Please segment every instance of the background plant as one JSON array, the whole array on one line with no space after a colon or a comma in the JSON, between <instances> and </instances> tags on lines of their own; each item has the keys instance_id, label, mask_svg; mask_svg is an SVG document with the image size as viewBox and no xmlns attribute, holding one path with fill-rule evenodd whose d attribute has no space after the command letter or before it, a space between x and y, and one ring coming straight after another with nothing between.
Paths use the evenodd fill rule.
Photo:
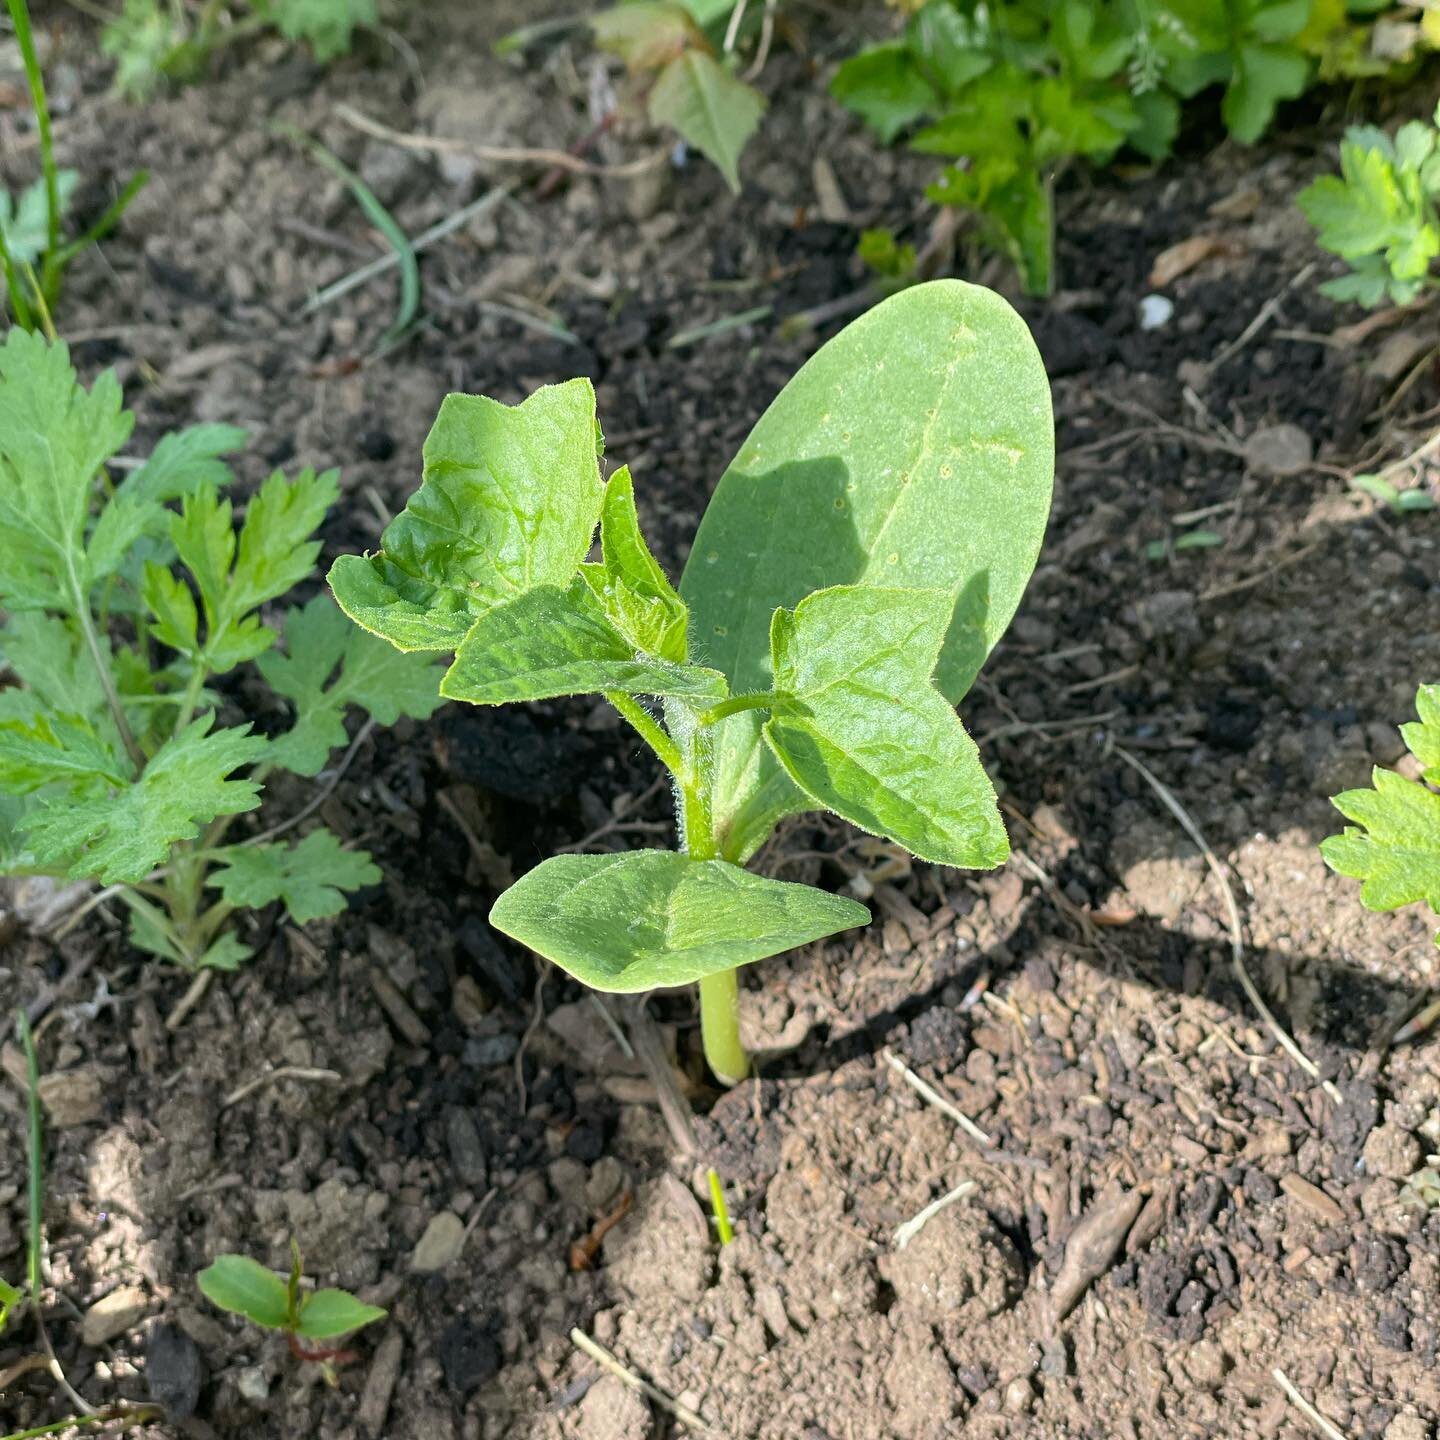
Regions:
<instances>
[{"instance_id":1,"label":"background plant","mask_svg":"<svg viewBox=\"0 0 1440 1440\"><path fill-rule=\"evenodd\" d=\"M1341 174L1320 177L1299 194L1298 203L1318 232L1320 246L1350 263L1349 273L1320 285L1322 294L1372 307L1386 300L1406 305L1436 283L1430 269L1440 250L1440 217L1435 206L1440 193L1439 109L1434 123L1416 120L1402 125L1393 138L1372 125L1349 128L1340 148Z\"/></svg>"},{"instance_id":2,"label":"background plant","mask_svg":"<svg viewBox=\"0 0 1440 1440\"><path fill-rule=\"evenodd\" d=\"M36 124L42 176L14 197L0 187L0 269L14 322L27 329L50 317L58 302L64 273L75 257L107 235L148 180L146 172L137 173L108 208L77 239L64 239L64 220L78 182L77 172L59 169L55 158L48 99L26 0L6 0L18 42Z\"/></svg>"},{"instance_id":3,"label":"background plant","mask_svg":"<svg viewBox=\"0 0 1440 1440\"><path fill-rule=\"evenodd\" d=\"M103 52L117 61L115 87L131 99L146 99L167 81L185 83L199 79L213 56L226 46L272 27L289 41L308 44L317 61L325 63L349 51L357 28L378 23L376 0L205 0L196 10L175 0L126 0L120 15L106 25L101 40Z\"/></svg>"},{"instance_id":4,"label":"background plant","mask_svg":"<svg viewBox=\"0 0 1440 1440\"><path fill-rule=\"evenodd\" d=\"M492 924L598 990L634 991L699 982L705 1051L717 1076L733 1082L749 1068L738 1032L736 967L867 921L865 907L820 890L761 877L743 868L783 816L824 808L935 863L990 869L1009 853L993 790L954 708L1013 615L1037 555L1050 503L1054 443L1045 371L1024 324L998 296L954 280L908 288L877 306L814 354L763 416L716 488L677 591L641 536L629 470L601 479L594 393L585 379L541 389L513 409L479 396L448 396L424 447L424 479L372 557L342 557L329 573L335 596L355 622L404 651L454 651L441 693L483 705L603 693L671 772L684 850L558 855L532 870L494 904ZM601 559L585 561L598 522Z\"/></svg>"},{"instance_id":5,"label":"background plant","mask_svg":"<svg viewBox=\"0 0 1440 1440\"><path fill-rule=\"evenodd\" d=\"M0 872L88 879L110 887L131 911L130 939L141 949L189 968L232 968L251 952L228 925L235 910L281 902L297 924L339 911L346 892L380 880L373 863L322 827L293 842L266 835L231 844L226 838L234 816L257 808L265 779L278 769L315 777L346 738L344 716L356 704L382 725L436 708L436 669L354 631L324 595L285 611L281 631L267 622L266 608L313 574L319 543L312 537L337 493L335 472L271 476L248 503L238 533L222 490L232 477L222 457L242 445L245 432L209 424L164 437L146 462L113 484L109 468L133 428L114 374L103 374L88 391L78 384L65 346L16 329L0 348L0 604L0 650L12 680L0 693ZM222 703L213 682L248 661L294 714L292 727L273 739L217 720Z\"/></svg>"},{"instance_id":6,"label":"background plant","mask_svg":"<svg viewBox=\"0 0 1440 1440\"><path fill-rule=\"evenodd\" d=\"M744 147L758 125L766 105L763 95L735 74L737 32L729 23L737 12L732 0L631 0L592 17L590 22L598 47L619 57L643 86L649 118L658 126L669 128L719 167L732 191L739 193L738 163Z\"/></svg>"},{"instance_id":7,"label":"background plant","mask_svg":"<svg viewBox=\"0 0 1440 1440\"><path fill-rule=\"evenodd\" d=\"M909 12L900 38L867 48L840 66L832 90L888 143L908 133L912 149L951 160L927 192L931 200L978 214L984 237L1013 258L1028 292L1046 294L1054 287L1052 182L1075 159L1104 166L1126 147L1151 160L1168 155L1179 129L1183 103L1218 86L1223 122L1233 138L1249 144L1262 136L1281 101L1298 97L1314 81L1392 69L1405 55L1373 56L1369 29L1378 10L1414 15L1411 54L1427 44L1418 8L1361 0L1187 0L1019 0L994 6L981 0L929 0Z\"/></svg>"}]
</instances>

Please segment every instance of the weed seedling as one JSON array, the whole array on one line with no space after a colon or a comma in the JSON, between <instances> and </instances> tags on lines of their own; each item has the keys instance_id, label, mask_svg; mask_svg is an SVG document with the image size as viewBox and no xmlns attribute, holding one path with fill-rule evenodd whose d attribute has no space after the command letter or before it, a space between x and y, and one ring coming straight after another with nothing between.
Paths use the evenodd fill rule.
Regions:
<instances>
[{"instance_id":1,"label":"weed seedling","mask_svg":"<svg viewBox=\"0 0 1440 1440\"><path fill-rule=\"evenodd\" d=\"M302 1262L298 1245L291 1239L292 1265L288 1279L242 1254L221 1254L196 1279L201 1292L218 1308L243 1316L260 1327L284 1333L291 1353L301 1361L320 1364L329 1383L335 1383L334 1368L357 1359L355 1352L337 1346L308 1346L307 1341L327 1341L346 1336L385 1317L387 1311L364 1303L343 1289L306 1290L301 1286Z\"/></svg>"},{"instance_id":2,"label":"weed seedling","mask_svg":"<svg viewBox=\"0 0 1440 1440\"><path fill-rule=\"evenodd\" d=\"M378 868L323 827L294 842L277 838L288 824L238 842L227 839L234 817L258 807L263 783L277 769L313 778L347 739L344 717L353 704L381 724L431 713L439 703L436 668L355 631L323 594L284 613L282 634L266 620L269 605L312 576L320 544L312 537L337 493L336 473L273 474L248 502L239 530L221 490L231 477L222 457L242 445L245 433L226 426L202 426L164 437L146 462L113 484L108 470L133 428L112 373L87 390L77 383L66 347L16 328L0 347L0 605L0 651L13 679L0 693L0 873L96 880L130 909L132 943L182 967L232 969L251 952L230 926L236 910L281 902L297 925L342 910L345 893L380 881ZM217 720L223 703L213 682L249 661L295 716L291 727L273 739Z\"/></svg>"},{"instance_id":3,"label":"weed seedling","mask_svg":"<svg viewBox=\"0 0 1440 1440\"><path fill-rule=\"evenodd\" d=\"M602 693L671 772L683 850L561 855L542 862L495 902L490 921L500 930L600 991L632 992L699 982L704 1050L717 1077L734 1082L750 1068L739 1034L737 967L867 922L868 910L853 900L743 869L783 817L822 808L939 864L991 869L1009 854L994 791L954 707L1010 621L1035 562L1050 506L1054 442L1046 373L1024 323L999 296L955 280L909 287L858 319L811 357L759 422L716 488L677 590L652 555L640 530L632 478L624 467L602 481L594 391L583 378L540 390L514 408L479 396L448 396L425 444L423 481L372 557L342 557L329 574L336 600L359 625L405 652L455 652L440 689L445 697L483 705ZM587 561L598 523L599 558Z\"/></svg>"},{"instance_id":4,"label":"weed seedling","mask_svg":"<svg viewBox=\"0 0 1440 1440\"><path fill-rule=\"evenodd\" d=\"M149 178L146 172L138 172L101 216L81 236L69 241L64 238L62 221L79 179L74 171L59 169L55 159L48 101L26 0L6 0L21 54L36 123L42 176L14 199L0 188L0 267L15 324L27 329L45 324L55 309L66 269L79 254L110 232Z\"/></svg>"},{"instance_id":5,"label":"weed seedling","mask_svg":"<svg viewBox=\"0 0 1440 1440\"><path fill-rule=\"evenodd\" d=\"M1298 204L1318 231L1319 245L1350 263L1350 273L1320 285L1323 295L1372 307L1387 299L1396 304L1407 304L1436 283L1430 267L1440 252L1440 214L1436 214L1440 190L1439 109L1433 123L1415 120L1402 125L1393 138L1374 126L1349 128L1341 145L1341 174L1320 177L1298 195Z\"/></svg>"}]
</instances>

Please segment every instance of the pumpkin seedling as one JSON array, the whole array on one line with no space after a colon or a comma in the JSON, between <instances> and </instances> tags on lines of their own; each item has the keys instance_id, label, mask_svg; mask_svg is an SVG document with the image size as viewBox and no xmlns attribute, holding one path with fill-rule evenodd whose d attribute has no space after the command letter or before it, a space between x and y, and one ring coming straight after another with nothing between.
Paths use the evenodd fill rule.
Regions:
<instances>
[{"instance_id":1,"label":"pumpkin seedling","mask_svg":"<svg viewBox=\"0 0 1440 1440\"><path fill-rule=\"evenodd\" d=\"M440 690L445 697L482 705L602 693L671 771L683 850L566 855L545 860L496 901L490 917L495 927L600 991L633 992L699 982L704 1049L717 1078L733 1083L750 1069L739 1035L737 967L867 922L870 912L853 900L742 869L783 817L823 808L936 864L988 869L1005 862L1009 846L992 785L954 708L1011 619L1036 560L1050 505L1054 442L1046 374L1024 322L994 293L951 279L904 289L858 319L811 357L759 422L715 490L677 590L643 540L629 470L601 479L594 391L584 378L545 388L513 408L479 396L448 396L424 447L424 480L373 556L342 556L328 577L339 604L359 625L403 651L455 651ZM598 523L599 559L586 561Z\"/></svg>"},{"instance_id":2,"label":"pumpkin seedling","mask_svg":"<svg viewBox=\"0 0 1440 1440\"><path fill-rule=\"evenodd\" d=\"M204 1296L221 1309L243 1316L260 1327L285 1333L291 1354L303 1361L321 1364L333 1384L333 1367L355 1359L354 1353L342 1347L311 1347L303 1342L335 1340L386 1317L386 1310L362 1302L346 1290L335 1288L307 1291L301 1286L302 1262L298 1244L291 1239L292 1265L288 1279L242 1254L221 1254L196 1278Z\"/></svg>"}]
</instances>

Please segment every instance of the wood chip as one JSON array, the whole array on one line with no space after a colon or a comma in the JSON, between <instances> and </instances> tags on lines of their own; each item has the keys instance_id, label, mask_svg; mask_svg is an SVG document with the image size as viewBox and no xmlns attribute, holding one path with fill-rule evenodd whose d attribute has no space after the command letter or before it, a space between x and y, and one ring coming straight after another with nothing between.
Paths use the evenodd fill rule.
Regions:
<instances>
[{"instance_id":1,"label":"wood chip","mask_svg":"<svg viewBox=\"0 0 1440 1440\"><path fill-rule=\"evenodd\" d=\"M1205 260L1214 256L1234 253L1235 247L1218 235L1195 235L1167 248L1156 257L1147 283L1154 289L1164 288Z\"/></svg>"},{"instance_id":2,"label":"wood chip","mask_svg":"<svg viewBox=\"0 0 1440 1440\"><path fill-rule=\"evenodd\" d=\"M1279 1186L1288 1196L1322 1223L1334 1224L1345 1220L1344 1212L1340 1204L1306 1178L1295 1172L1290 1172L1284 1176Z\"/></svg>"},{"instance_id":3,"label":"wood chip","mask_svg":"<svg viewBox=\"0 0 1440 1440\"><path fill-rule=\"evenodd\" d=\"M1302 1246L1289 1254L1282 1263L1282 1269L1288 1274L1292 1275L1301 1270L1304 1266L1313 1256L1313 1251L1307 1246Z\"/></svg>"},{"instance_id":4,"label":"wood chip","mask_svg":"<svg viewBox=\"0 0 1440 1440\"><path fill-rule=\"evenodd\" d=\"M1051 1323L1058 1324L1074 1308L1090 1284L1106 1272L1118 1256L1131 1227L1140 1213L1145 1197L1139 1189L1123 1192L1113 1186L1097 1197L1070 1235L1066 1245L1064 1260L1051 1291Z\"/></svg>"}]
</instances>

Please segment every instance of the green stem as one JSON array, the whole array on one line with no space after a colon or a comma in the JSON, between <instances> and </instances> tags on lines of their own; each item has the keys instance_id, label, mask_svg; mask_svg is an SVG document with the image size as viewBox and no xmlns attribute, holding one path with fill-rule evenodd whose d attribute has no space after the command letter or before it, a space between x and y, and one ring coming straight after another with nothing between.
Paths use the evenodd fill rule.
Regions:
<instances>
[{"instance_id":1,"label":"green stem","mask_svg":"<svg viewBox=\"0 0 1440 1440\"><path fill-rule=\"evenodd\" d=\"M750 1073L750 1060L739 1035L738 972L734 969L702 978L699 982L699 995L703 1049L711 1071L726 1086L737 1084ZM702 781L684 787L681 793L682 850L694 860L705 861L717 859L718 848L714 834L708 790Z\"/></svg>"},{"instance_id":2,"label":"green stem","mask_svg":"<svg viewBox=\"0 0 1440 1440\"><path fill-rule=\"evenodd\" d=\"M731 715L754 709L773 708L778 698L771 692L765 692L732 696L704 712L698 717L698 724L706 728Z\"/></svg>"},{"instance_id":3,"label":"green stem","mask_svg":"<svg viewBox=\"0 0 1440 1440\"><path fill-rule=\"evenodd\" d=\"M605 692L605 697L650 746L675 777L678 783L684 784L686 767L680 749L652 715L637 701L622 692Z\"/></svg>"},{"instance_id":4,"label":"green stem","mask_svg":"<svg viewBox=\"0 0 1440 1440\"><path fill-rule=\"evenodd\" d=\"M7 0L9 12L14 26L36 118L43 178L47 204L47 245L42 267L47 293L52 280L52 260L59 248L60 213L58 171L54 157L52 132L44 79L40 67L26 0Z\"/></svg>"},{"instance_id":5,"label":"green stem","mask_svg":"<svg viewBox=\"0 0 1440 1440\"><path fill-rule=\"evenodd\" d=\"M40 1304L43 1203L43 1136L39 1089L39 1072L38 1059L28 1015L22 1007L17 1013L17 1025L26 1061L28 1096L28 1122L29 1217L27 1281L32 1305L38 1308Z\"/></svg>"},{"instance_id":6,"label":"green stem","mask_svg":"<svg viewBox=\"0 0 1440 1440\"><path fill-rule=\"evenodd\" d=\"M19 327L26 330L33 330L33 322L19 273L6 245L3 230L0 228L0 274L3 274L14 320Z\"/></svg>"},{"instance_id":7,"label":"green stem","mask_svg":"<svg viewBox=\"0 0 1440 1440\"><path fill-rule=\"evenodd\" d=\"M146 759L130 728L107 660L102 651L89 608L88 596L75 571L72 557L69 561L71 588L76 618L98 675L105 698L125 750L135 768L137 778L144 770Z\"/></svg>"}]
</instances>

